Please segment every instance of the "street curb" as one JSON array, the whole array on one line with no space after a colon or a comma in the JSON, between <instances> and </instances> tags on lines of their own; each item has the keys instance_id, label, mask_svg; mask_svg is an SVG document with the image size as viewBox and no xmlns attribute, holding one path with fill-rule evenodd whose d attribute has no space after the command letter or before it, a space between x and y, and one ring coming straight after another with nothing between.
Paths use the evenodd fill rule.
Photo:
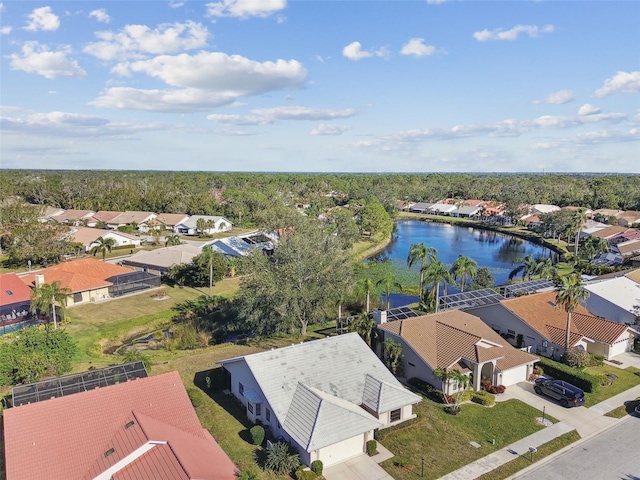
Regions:
<instances>
[{"instance_id":1,"label":"street curb","mask_svg":"<svg viewBox=\"0 0 640 480\"><path fill-rule=\"evenodd\" d=\"M631 418L637 418L630 414L599 430L592 433L553 453L533 464L506 478L505 480L514 480L523 476L540 468L556 458L557 458L567 453L574 448L596 436L616 426L620 425L621 422L627 421Z\"/></svg>"}]
</instances>

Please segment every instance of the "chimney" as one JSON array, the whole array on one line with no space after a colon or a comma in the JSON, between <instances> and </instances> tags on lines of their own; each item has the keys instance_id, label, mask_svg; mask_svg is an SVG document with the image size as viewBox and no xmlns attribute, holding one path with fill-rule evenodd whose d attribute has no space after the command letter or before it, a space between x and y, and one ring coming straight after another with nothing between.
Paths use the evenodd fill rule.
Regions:
<instances>
[{"instance_id":1,"label":"chimney","mask_svg":"<svg viewBox=\"0 0 640 480\"><path fill-rule=\"evenodd\" d=\"M387 322L387 312L384 310L375 309L372 313L373 318L377 325L379 325Z\"/></svg>"},{"instance_id":2,"label":"chimney","mask_svg":"<svg viewBox=\"0 0 640 480\"><path fill-rule=\"evenodd\" d=\"M45 282L44 275L42 274L36 274L35 277L35 287L38 288L42 286Z\"/></svg>"}]
</instances>

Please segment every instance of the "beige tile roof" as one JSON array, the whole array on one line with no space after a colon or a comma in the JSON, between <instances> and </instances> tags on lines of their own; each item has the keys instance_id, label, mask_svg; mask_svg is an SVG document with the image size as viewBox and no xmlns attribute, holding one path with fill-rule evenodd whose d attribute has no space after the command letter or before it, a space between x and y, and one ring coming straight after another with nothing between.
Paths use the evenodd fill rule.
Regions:
<instances>
[{"instance_id":1,"label":"beige tile roof","mask_svg":"<svg viewBox=\"0 0 640 480\"><path fill-rule=\"evenodd\" d=\"M637 269L625 274L626 277L638 283L640 283L640 269Z\"/></svg>"},{"instance_id":2,"label":"beige tile roof","mask_svg":"<svg viewBox=\"0 0 640 480\"><path fill-rule=\"evenodd\" d=\"M189 216L185 213L161 213L154 219L158 222L171 227L177 225L182 222L187 220Z\"/></svg>"},{"instance_id":3,"label":"beige tile roof","mask_svg":"<svg viewBox=\"0 0 640 480\"><path fill-rule=\"evenodd\" d=\"M549 291L501 301L501 305L519 318L546 338L554 343L565 344L567 314L563 307L556 304L556 291ZM582 305L578 305L572 316L570 342L576 343L583 336L610 344L628 329L625 325L610 321L594 316Z\"/></svg>"},{"instance_id":4,"label":"beige tile roof","mask_svg":"<svg viewBox=\"0 0 640 480\"><path fill-rule=\"evenodd\" d=\"M130 224L135 223L140 224L150 220L150 219L155 218L155 213L151 212L135 211L125 211L119 215L108 222L110 225L121 224Z\"/></svg>"},{"instance_id":5,"label":"beige tile roof","mask_svg":"<svg viewBox=\"0 0 640 480\"><path fill-rule=\"evenodd\" d=\"M609 226L609 227L593 232L591 235L599 238L608 239L608 238L618 234L627 230L627 227L617 226Z\"/></svg>"},{"instance_id":6,"label":"beige tile roof","mask_svg":"<svg viewBox=\"0 0 640 480\"><path fill-rule=\"evenodd\" d=\"M93 219L97 221L101 221L107 223L115 218L119 215L123 213L124 212L118 211L97 211L92 217Z\"/></svg>"},{"instance_id":7,"label":"beige tile roof","mask_svg":"<svg viewBox=\"0 0 640 480\"><path fill-rule=\"evenodd\" d=\"M463 358L478 363L496 359L498 368L504 370L520 365L536 361L537 357L513 347L479 318L465 312L455 310L384 323L379 328L402 337L421 358L433 369L439 368L460 369L459 360Z\"/></svg>"}]
</instances>

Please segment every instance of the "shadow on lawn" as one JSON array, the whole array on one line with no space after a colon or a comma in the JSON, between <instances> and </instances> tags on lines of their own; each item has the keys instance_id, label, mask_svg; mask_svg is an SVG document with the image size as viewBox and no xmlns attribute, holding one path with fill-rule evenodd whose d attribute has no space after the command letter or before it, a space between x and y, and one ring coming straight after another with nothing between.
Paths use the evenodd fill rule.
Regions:
<instances>
[{"instance_id":1,"label":"shadow on lawn","mask_svg":"<svg viewBox=\"0 0 640 480\"><path fill-rule=\"evenodd\" d=\"M239 433L239 437L244 441L251 444L252 440L249 430L253 425L248 419L246 415L246 408L231 394L226 394L223 392L227 387L224 372L222 368L209 369L195 373L193 381L196 387L198 388L238 421L246 428Z\"/></svg>"}]
</instances>

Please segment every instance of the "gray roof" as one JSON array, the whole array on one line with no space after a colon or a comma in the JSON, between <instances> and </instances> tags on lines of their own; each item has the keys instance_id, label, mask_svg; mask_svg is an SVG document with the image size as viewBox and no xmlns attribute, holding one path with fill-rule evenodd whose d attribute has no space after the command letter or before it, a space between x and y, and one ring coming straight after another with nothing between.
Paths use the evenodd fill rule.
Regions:
<instances>
[{"instance_id":1,"label":"gray roof","mask_svg":"<svg viewBox=\"0 0 640 480\"><path fill-rule=\"evenodd\" d=\"M212 221L216 222L221 219L223 219L228 222L231 223L230 221L223 217L219 216L196 215L195 215L193 215L186 220L179 224L186 226L190 228L197 228L197 221L202 218L206 221L212 220Z\"/></svg>"},{"instance_id":2,"label":"gray roof","mask_svg":"<svg viewBox=\"0 0 640 480\"><path fill-rule=\"evenodd\" d=\"M283 426L295 441L309 452L328 446L364 432L379 428L383 424L362 408L349 402L299 382L286 417Z\"/></svg>"},{"instance_id":3,"label":"gray roof","mask_svg":"<svg viewBox=\"0 0 640 480\"><path fill-rule=\"evenodd\" d=\"M401 386L393 385L377 379L368 374L366 376L362 402L366 406L373 411L379 413L395 410L407 404L407 390Z\"/></svg>"},{"instance_id":4,"label":"gray roof","mask_svg":"<svg viewBox=\"0 0 640 480\"><path fill-rule=\"evenodd\" d=\"M179 245L161 248L149 251L139 251L122 261L123 264L133 264L151 266L163 268L167 268L175 264L186 264L191 262L194 257L202 253L200 248L192 245Z\"/></svg>"},{"instance_id":5,"label":"gray roof","mask_svg":"<svg viewBox=\"0 0 640 480\"><path fill-rule=\"evenodd\" d=\"M462 206L458 208L457 209L455 213L459 214L472 215L482 210L482 208L477 206Z\"/></svg>"},{"instance_id":6,"label":"gray roof","mask_svg":"<svg viewBox=\"0 0 640 480\"><path fill-rule=\"evenodd\" d=\"M356 332L327 338L221 361L221 364L237 361L245 361L278 419L287 419L291 428L303 429L302 425L293 427L304 422L300 414L291 412L300 400L293 397L311 395L307 392L296 393L300 384L328 403L345 409L344 401L351 403L354 409L361 409L360 405L365 404L365 386L368 376L385 385L380 390L380 398L376 401L372 392L374 383L370 378L367 399L370 404L377 403L379 408L398 404L407 405L419 402L421 398L405 389ZM343 423L335 432L343 440L363 432L360 418L352 414L349 418L342 412ZM325 421L331 426L333 416L317 416L313 431L325 432ZM314 442L323 443L322 434ZM300 439L305 435L300 429Z\"/></svg>"}]
</instances>

